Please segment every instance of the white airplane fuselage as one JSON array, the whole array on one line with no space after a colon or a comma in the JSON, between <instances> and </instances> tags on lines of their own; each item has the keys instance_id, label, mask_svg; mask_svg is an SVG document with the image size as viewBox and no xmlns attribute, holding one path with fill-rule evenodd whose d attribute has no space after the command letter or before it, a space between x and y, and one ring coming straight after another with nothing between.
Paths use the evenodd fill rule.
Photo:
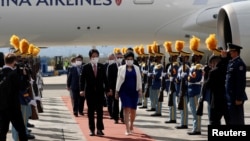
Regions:
<instances>
[{"instance_id":1,"label":"white airplane fuselage","mask_svg":"<svg viewBox=\"0 0 250 141\"><path fill-rule=\"evenodd\" d=\"M182 50L189 51L189 39L194 35L201 39L201 49L206 49L205 44L205 40L210 34L217 33L217 15L221 7L226 4L233 2L233 0L223 0L219 1L215 0L0 0L0 47L6 47L10 46L9 42L10 38L13 34L25 39L39 47L64 46L82 46L87 45L94 46L103 45L107 46L112 45L147 45L155 41L159 44L162 44L166 41L184 40L187 47ZM250 61L247 63L250 65Z\"/></svg>"},{"instance_id":2,"label":"white airplane fuselage","mask_svg":"<svg viewBox=\"0 0 250 141\"><path fill-rule=\"evenodd\" d=\"M51 0L25 0L16 0L17 5L10 0L8 4L6 0L5 3L1 3L0 14L0 27L1 31L0 36L0 46L9 45L9 39L13 33L32 42L39 46L58 46L81 45L110 45L149 44L154 41L161 42L168 40L189 40L189 38L185 38L185 35L191 35L195 34L198 35L202 33L196 32L184 31L182 27L186 20L192 15L202 8L206 7L207 3L199 5L193 4L194 0L174 0L152 0L152 4L149 0L142 0L140 1L150 2L147 4L140 3L136 4L134 0L123 0L119 6L114 0L54 0L50 4ZM207 27L208 33L215 33L216 19L214 22L214 27L208 28Z\"/></svg>"}]
</instances>

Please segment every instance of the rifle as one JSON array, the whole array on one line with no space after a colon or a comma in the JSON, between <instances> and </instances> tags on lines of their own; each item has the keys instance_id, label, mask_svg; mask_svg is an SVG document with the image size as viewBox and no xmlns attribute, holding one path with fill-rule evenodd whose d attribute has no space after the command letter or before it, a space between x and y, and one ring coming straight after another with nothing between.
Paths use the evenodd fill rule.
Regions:
<instances>
[{"instance_id":1,"label":"rifle","mask_svg":"<svg viewBox=\"0 0 250 141\"><path fill-rule=\"evenodd\" d=\"M151 81L151 77L147 76L146 75L147 79L147 85L146 83L147 87L146 85L146 91L143 93L145 93L145 97L148 98L149 96L149 86L152 80ZM147 62L147 70L149 74L150 68L150 64L151 64L150 60L150 56L149 55Z\"/></svg>"},{"instance_id":2,"label":"rifle","mask_svg":"<svg viewBox=\"0 0 250 141\"><path fill-rule=\"evenodd\" d=\"M203 107L204 97L206 93L206 83L204 83L203 83L200 96L198 102L197 110L196 111L196 115L202 116L203 114ZM207 77L208 72L208 69L204 68L205 74L206 76L204 76L204 81L205 82L206 78L207 79L206 75ZM207 55L206 60L206 67L208 67L208 62L209 58Z\"/></svg>"},{"instance_id":3,"label":"rifle","mask_svg":"<svg viewBox=\"0 0 250 141\"><path fill-rule=\"evenodd\" d=\"M184 108L184 96L186 95L187 89L186 82L185 78L183 78L181 79L180 90L181 90L180 93L180 97L178 105L178 109L181 110L185 109ZM184 73L186 69L185 64L185 59L183 59L182 73Z\"/></svg>"},{"instance_id":4,"label":"rifle","mask_svg":"<svg viewBox=\"0 0 250 141\"><path fill-rule=\"evenodd\" d=\"M161 80L161 84L160 93L158 100L159 102L163 102L163 101L164 97L163 99L164 95L164 90L166 87L165 76L162 76ZM161 72L165 73L166 71L165 58L165 54L164 56L163 60L164 58L163 63L163 71Z\"/></svg>"},{"instance_id":5,"label":"rifle","mask_svg":"<svg viewBox=\"0 0 250 141\"><path fill-rule=\"evenodd\" d=\"M33 79L34 79L34 71L33 66L34 62L33 58L34 59L33 57L29 57L28 60L28 65L30 66L29 69L29 76L30 80ZM31 119L35 120L39 119L37 107L32 105L31 104L32 116L31 114ZM34 89L33 84L28 84L30 85L29 88L28 92L30 97L33 99L35 98L35 93Z\"/></svg>"},{"instance_id":6,"label":"rifle","mask_svg":"<svg viewBox=\"0 0 250 141\"><path fill-rule=\"evenodd\" d=\"M173 93L176 91L174 81L172 80L170 80L170 87L169 85L170 89L170 90L168 102L168 106L173 106ZM170 67L171 67L170 73L172 73L170 75L172 78L173 74L173 58L171 57Z\"/></svg>"}]
</instances>

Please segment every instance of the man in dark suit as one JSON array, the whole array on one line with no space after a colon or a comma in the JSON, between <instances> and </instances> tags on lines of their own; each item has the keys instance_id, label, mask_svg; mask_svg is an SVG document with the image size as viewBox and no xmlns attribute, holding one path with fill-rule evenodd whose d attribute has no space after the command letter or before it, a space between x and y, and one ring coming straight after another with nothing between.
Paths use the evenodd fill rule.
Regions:
<instances>
[{"instance_id":1,"label":"man in dark suit","mask_svg":"<svg viewBox=\"0 0 250 141\"><path fill-rule=\"evenodd\" d=\"M79 55L75 57L75 66L71 67L71 70L70 68L69 73L67 79L67 87L72 93L72 102L74 115L77 117L79 112L80 115L84 115L83 111L84 107L84 103L85 99L84 97L79 95L80 90L79 85L80 75L82 70L83 62L82 64L83 58L81 55Z\"/></svg>"},{"instance_id":2,"label":"man in dark suit","mask_svg":"<svg viewBox=\"0 0 250 141\"><path fill-rule=\"evenodd\" d=\"M117 78L118 68L121 64L121 63L123 56L121 53L122 52L119 52L115 54L116 58L116 62L109 65L108 68L108 73L107 71L108 76L108 80L109 88L112 89L112 94L111 92L109 96L108 94L108 98L111 99L112 102L110 106L111 106L111 109L110 109L112 117L115 121L115 124L117 124L119 119L119 100L117 99L115 99L115 94L116 82Z\"/></svg>"},{"instance_id":3,"label":"man in dark suit","mask_svg":"<svg viewBox=\"0 0 250 141\"><path fill-rule=\"evenodd\" d=\"M104 99L105 101L104 100L105 104L104 102L104 107L107 107L108 108L109 116L110 114L110 119L113 119L112 114L112 108L113 98L110 96L106 94ZM116 54L112 53L108 55L108 59L106 63L104 64L105 68L106 75L108 75L108 66L111 64L115 63L115 55Z\"/></svg>"},{"instance_id":4,"label":"man in dark suit","mask_svg":"<svg viewBox=\"0 0 250 141\"><path fill-rule=\"evenodd\" d=\"M88 118L89 122L90 136L94 136L95 134L95 128L97 128L97 135L101 136L105 134L101 131L104 130L103 117L103 106L104 100L103 102L105 90L108 94L109 90L108 87L106 74L105 69L103 64L99 63L98 64L99 56L99 51L96 49L91 49L89 52L90 63L87 63L87 64L83 66L82 72L80 78L80 95L85 97L87 102L88 110ZM95 111L97 114L97 121L95 126L95 115L94 117Z\"/></svg>"}]
</instances>

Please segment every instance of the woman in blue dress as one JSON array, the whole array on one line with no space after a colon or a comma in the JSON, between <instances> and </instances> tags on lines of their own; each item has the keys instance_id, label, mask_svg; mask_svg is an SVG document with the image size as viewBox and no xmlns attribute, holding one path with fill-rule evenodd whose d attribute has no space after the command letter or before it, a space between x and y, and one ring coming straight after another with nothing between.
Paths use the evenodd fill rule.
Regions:
<instances>
[{"instance_id":1,"label":"woman in blue dress","mask_svg":"<svg viewBox=\"0 0 250 141\"><path fill-rule=\"evenodd\" d=\"M136 115L136 111L138 99L141 94L142 90L142 84L141 75L139 67L133 64L134 56L133 52L129 52L124 55L124 56L126 64L119 67L118 70L117 80L116 87L116 97L118 100L119 96L122 103L122 104L124 116L124 121L126 126L126 130L125 135L130 135L133 131L133 125Z\"/></svg>"}]
</instances>

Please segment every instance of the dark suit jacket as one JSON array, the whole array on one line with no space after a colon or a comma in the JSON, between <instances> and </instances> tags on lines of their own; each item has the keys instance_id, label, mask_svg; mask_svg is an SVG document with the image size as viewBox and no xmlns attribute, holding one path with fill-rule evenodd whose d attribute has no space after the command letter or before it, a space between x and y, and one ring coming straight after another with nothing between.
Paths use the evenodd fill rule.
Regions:
<instances>
[{"instance_id":1,"label":"dark suit jacket","mask_svg":"<svg viewBox=\"0 0 250 141\"><path fill-rule=\"evenodd\" d=\"M93 68L91 63L89 63L85 65L84 64L80 78L80 91L85 91L85 96L87 100L95 100L95 102L98 102L103 103L104 95L105 90L107 92L109 91L108 86L106 74L105 69L103 64L99 63L97 65L97 75L95 78Z\"/></svg>"},{"instance_id":2,"label":"dark suit jacket","mask_svg":"<svg viewBox=\"0 0 250 141\"><path fill-rule=\"evenodd\" d=\"M107 72L108 76L108 80L109 88L113 90L115 90L117 77L118 69L118 67L116 63L112 63L114 64L110 64L108 67L108 74Z\"/></svg>"},{"instance_id":3,"label":"dark suit jacket","mask_svg":"<svg viewBox=\"0 0 250 141\"><path fill-rule=\"evenodd\" d=\"M20 77L18 76L17 69L13 70L10 68L7 67L2 69L3 73L3 76L6 78L1 87L0 98L0 111L3 110L19 109L20 108L20 104L19 93L20 87L19 83Z\"/></svg>"},{"instance_id":4,"label":"dark suit jacket","mask_svg":"<svg viewBox=\"0 0 250 141\"><path fill-rule=\"evenodd\" d=\"M226 60L223 60L219 62L215 68L211 69L208 75L208 77L206 81L205 82L206 89L209 89L210 91L211 96L211 100L210 104L211 108L215 108L218 110L225 110L226 106L225 83L227 67L227 62L224 61Z\"/></svg>"},{"instance_id":5,"label":"dark suit jacket","mask_svg":"<svg viewBox=\"0 0 250 141\"><path fill-rule=\"evenodd\" d=\"M79 90L79 84L80 78L80 74L79 74L76 66L72 67L69 69L69 72L67 80L67 87L71 88L73 90ZM82 65L81 67L80 71L82 69Z\"/></svg>"}]
</instances>

